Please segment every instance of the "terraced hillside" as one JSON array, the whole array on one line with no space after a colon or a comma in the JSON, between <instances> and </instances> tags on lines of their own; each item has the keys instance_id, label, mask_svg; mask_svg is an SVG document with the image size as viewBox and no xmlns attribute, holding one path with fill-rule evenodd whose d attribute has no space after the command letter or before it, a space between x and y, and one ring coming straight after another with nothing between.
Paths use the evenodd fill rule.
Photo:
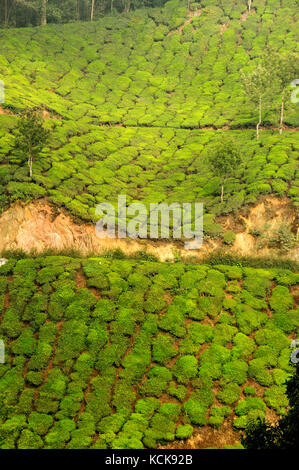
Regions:
<instances>
[{"instance_id":1,"label":"terraced hillside","mask_svg":"<svg viewBox=\"0 0 299 470\"><path fill-rule=\"evenodd\" d=\"M265 416L273 422L287 409L284 381L290 374L290 338L298 337L298 291L297 286L299 275L285 270L265 270L221 265L212 267L205 265L160 263L145 261L94 259L79 260L66 257L45 257L33 259L10 260L0 268L0 330L6 346L6 364L0 365L0 448L140 448L172 445L177 448L185 438L185 446L190 447L190 436L198 447L238 446L238 434L250 418Z\"/></svg>"},{"instance_id":2,"label":"terraced hillside","mask_svg":"<svg viewBox=\"0 0 299 470\"><path fill-rule=\"evenodd\" d=\"M37 449L84 448L111 449L240 447L240 433L250 421L263 416L273 424L288 408L285 381L292 373L290 343L299 335L298 284L298 192L299 109L286 92L283 134L278 133L281 97L280 91L264 110L260 138L256 139L257 110L244 92L240 72L254 71L265 48L273 46L284 55L298 51L298 2L294 0L253 0L250 13L247 0L206 0L192 4L189 12L184 1L172 0L162 9L146 8L85 23L0 30L0 79L5 84L5 100L0 107L0 259L0 302L0 348L5 345L5 362L0 364L0 449L22 448ZM168 203L204 202L204 248L196 254L212 254L215 260L196 265L194 252L182 253L183 240L170 247L170 241L137 240L134 251L127 249L132 241L122 240L129 258L119 251L100 257L94 230L96 204L109 201L116 206L119 195L127 195L127 202ZM16 152L14 144L19 111L35 107L43 111L44 126L51 130L50 140L33 166L33 178L29 179L27 166ZM241 163L225 184L223 203L220 198L221 182L209 160L222 136L232 136L240 149ZM224 248L235 256L240 248L261 259L228 258L217 251ZM47 249L57 250L68 256L46 256ZM158 262L153 255L168 262Z\"/></svg>"},{"instance_id":3,"label":"terraced hillside","mask_svg":"<svg viewBox=\"0 0 299 470\"><path fill-rule=\"evenodd\" d=\"M273 45L283 53L297 51L298 42L296 1L290 0L256 0L249 15L246 1L226 1L206 0L189 13L182 2L172 0L162 9L146 9L115 17L107 17L94 23L82 23L0 31L0 77L5 83L5 101L0 118L0 181L1 185L0 206L3 211L15 200L28 200L45 197L53 204L67 208L69 213L86 221L93 221L95 205L104 200L115 202L118 194L126 193L129 201L157 202L186 201L203 201L210 222L214 215L226 214L252 203L265 194L287 195L296 206L298 199L298 178L296 174L296 161L298 154L298 133L288 130L281 136L273 128L263 132L261 141L255 141L253 128L257 119L257 111L245 94L240 76L240 70L252 70L265 47ZM44 150L42 160L35 165L33 179L29 180L27 172L15 156L12 131L16 123L15 112L29 106L41 107L53 132L49 148ZM239 129L229 133L237 137L243 157L243 162L235 178L231 178L227 184L224 204L220 204L220 181L207 166L206 157L210 152L219 133L214 130L224 128ZM285 125L293 130L299 123L298 104L286 102ZM264 125L277 127L279 117L280 95L264 116Z\"/></svg>"},{"instance_id":4,"label":"terraced hillside","mask_svg":"<svg viewBox=\"0 0 299 470\"><path fill-rule=\"evenodd\" d=\"M269 44L284 53L298 51L297 4L296 0L255 0L249 16L247 9L247 0L203 0L199 9L189 15L183 1L172 0L162 9L147 9L116 17L106 17L94 23L47 26L43 28L14 29L1 32L1 51L0 72L6 83L6 105L15 108L31 105L44 106L51 112L71 121L79 121L89 130L87 124L119 123L129 126L185 127L224 126L245 127L255 123L254 110L245 96L240 78L240 69L253 68L251 61L257 59ZM299 126L298 110L290 104L286 117L286 123L291 126ZM275 125L276 121L273 110L267 117L267 122Z\"/></svg>"}]
</instances>

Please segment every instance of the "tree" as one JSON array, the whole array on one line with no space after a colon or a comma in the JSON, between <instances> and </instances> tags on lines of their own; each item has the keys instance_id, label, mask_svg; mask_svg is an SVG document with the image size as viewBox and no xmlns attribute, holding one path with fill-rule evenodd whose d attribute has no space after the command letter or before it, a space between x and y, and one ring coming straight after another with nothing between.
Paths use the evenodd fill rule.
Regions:
<instances>
[{"instance_id":1,"label":"tree","mask_svg":"<svg viewBox=\"0 0 299 470\"><path fill-rule=\"evenodd\" d=\"M91 0L91 14L90 18L92 22L94 18L94 16L95 0Z\"/></svg>"},{"instance_id":2,"label":"tree","mask_svg":"<svg viewBox=\"0 0 299 470\"><path fill-rule=\"evenodd\" d=\"M128 12L126 13L130 12L131 4L131 0L125 0L125 12Z\"/></svg>"},{"instance_id":3,"label":"tree","mask_svg":"<svg viewBox=\"0 0 299 470\"><path fill-rule=\"evenodd\" d=\"M232 177L237 169L241 162L241 158L239 150L236 145L233 139L224 135L222 135L219 140L213 153L209 157L209 162L216 175L220 177L221 183L221 202L223 202L224 196L224 186L227 178Z\"/></svg>"},{"instance_id":4,"label":"tree","mask_svg":"<svg viewBox=\"0 0 299 470\"><path fill-rule=\"evenodd\" d=\"M47 4L48 0L42 0L41 11L41 24L42 26L47 24Z\"/></svg>"},{"instance_id":5,"label":"tree","mask_svg":"<svg viewBox=\"0 0 299 470\"><path fill-rule=\"evenodd\" d=\"M297 54L281 54L276 50L272 47L268 47L262 56L262 60L265 68L271 72L272 83L275 82L277 89L281 94L280 119L280 134L282 134L283 129L284 111L286 95L286 91L292 80L296 77L299 72L299 59Z\"/></svg>"},{"instance_id":6,"label":"tree","mask_svg":"<svg viewBox=\"0 0 299 470\"><path fill-rule=\"evenodd\" d=\"M43 127L43 119L40 112L31 108L21 113L19 120L15 138L15 149L24 159L27 158L28 162L30 179L32 177L33 171L33 162L39 155L48 141L50 133L48 130Z\"/></svg>"},{"instance_id":7,"label":"tree","mask_svg":"<svg viewBox=\"0 0 299 470\"><path fill-rule=\"evenodd\" d=\"M5 0L4 5L4 22L5 26L8 26L8 0Z\"/></svg>"},{"instance_id":8,"label":"tree","mask_svg":"<svg viewBox=\"0 0 299 470\"><path fill-rule=\"evenodd\" d=\"M294 449L294 450L299 448L299 366L297 363L295 374L287 382L287 388L286 392L289 400L289 412L279 420L277 425L275 426L269 424L264 420L258 419L257 421L249 423L245 431L247 434L242 436L242 443L245 448L252 450L281 449L281 450Z\"/></svg>"},{"instance_id":9,"label":"tree","mask_svg":"<svg viewBox=\"0 0 299 470\"><path fill-rule=\"evenodd\" d=\"M248 0L248 10L250 13L251 10L252 0Z\"/></svg>"},{"instance_id":10,"label":"tree","mask_svg":"<svg viewBox=\"0 0 299 470\"><path fill-rule=\"evenodd\" d=\"M292 80L296 77L299 72L299 60L298 55L294 54L285 55L279 56L277 66L277 74L281 84L281 100L280 123L280 135L283 131L284 113L285 101L286 91Z\"/></svg>"},{"instance_id":11,"label":"tree","mask_svg":"<svg viewBox=\"0 0 299 470\"><path fill-rule=\"evenodd\" d=\"M262 123L262 113L264 105L269 102L272 96L273 78L273 74L271 74L271 69L266 67L260 63L252 72L246 74L244 73L241 74L242 79L244 88L249 98L258 108L258 121L256 126L256 130L257 140L259 139L259 128Z\"/></svg>"}]
</instances>

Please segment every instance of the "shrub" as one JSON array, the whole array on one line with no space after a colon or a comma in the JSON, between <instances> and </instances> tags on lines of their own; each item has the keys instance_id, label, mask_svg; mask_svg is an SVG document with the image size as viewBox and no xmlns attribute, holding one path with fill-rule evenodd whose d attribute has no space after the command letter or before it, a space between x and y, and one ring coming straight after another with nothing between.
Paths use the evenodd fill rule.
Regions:
<instances>
[{"instance_id":1,"label":"shrub","mask_svg":"<svg viewBox=\"0 0 299 470\"><path fill-rule=\"evenodd\" d=\"M174 375L177 379L179 383L181 383L186 384L186 383L197 375L197 361L195 357L190 355L185 355L187 356L183 356L178 359L173 367L173 373Z\"/></svg>"},{"instance_id":2,"label":"shrub","mask_svg":"<svg viewBox=\"0 0 299 470\"><path fill-rule=\"evenodd\" d=\"M187 425L178 425L177 429L176 430L176 437L179 439L186 439L190 438L193 432L193 428L191 425L185 424Z\"/></svg>"},{"instance_id":3,"label":"shrub","mask_svg":"<svg viewBox=\"0 0 299 470\"><path fill-rule=\"evenodd\" d=\"M255 349L255 345L254 340L242 333L237 333L233 339L233 343L234 345L232 349L232 358L235 359L246 359L252 354Z\"/></svg>"},{"instance_id":4,"label":"shrub","mask_svg":"<svg viewBox=\"0 0 299 470\"><path fill-rule=\"evenodd\" d=\"M217 395L218 400L223 403L227 405L231 405L236 402L239 398L240 394L240 388L237 384L233 383L228 383L228 384L223 387L223 388Z\"/></svg>"},{"instance_id":5,"label":"shrub","mask_svg":"<svg viewBox=\"0 0 299 470\"><path fill-rule=\"evenodd\" d=\"M21 433L20 437L17 444L18 449L38 449L42 448L44 444L42 440L39 436L35 434L31 431L27 429L24 429Z\"/></svg>"},{"instance_id":6,"label":"shrub","mask_svg":"<svg viewBox=\"0 0 299 470\"><path fill-rule=\"evenodd\" d=\"M183 410L186 416L191 422L193 424L201 426L205 425L207 422L206 413L207 415L207 409L201 404L199 400L189 398L185 403L183 406Z\"/></svg>"},{"instance_id":7,"label":"shrub","mask_svg":"<svg viewBox=\"0 0 299 470\"><path fill-rule=\"evenodd\" d=\"M168 308L165 314L161 318L159 324L159 328L169 332L178 337L183 337L185 333L184 318L185 316L175 306L171 305Z\"/></svg>"},{"instance_id":8,"label":"shrub","mask_svg":"<svg viewBox=\"0 0 299 470\"><path fill-rule=\"evenodd\" d=\"M264 386L268 386L272 384L272 376L269 371L266 367L267 362L262 358L263 359L257 358L259 359L254 359L250 361L249 366L248 372L249 376L255 378L255 379L260 385Z\"/></svg>"},{"instance_id":9,"label":"shrub","mask_svg":"<svg viewBox=\"0 0 299 470\"><path fill-rule=\"evenodd\" d=\"M240 305L239 311L236 315L237 324L241 332L245 334L245 335L249 335L253 330L259 329L262 325L266 323L268 317L267 317L266 313L260 312L253 309L245 305Z\"/></svg>"},{"instance_id":10,"label":"shrub","mask_svg":"<svg viewBox=\"0 0 299 470\"><path fill-rule=\"evenodd\" d=\"M164 365L168 363L172 357L174 357L177 353L177 351L173 344L173 340L170 336L159 334L153 341L153 349L152 356L154 361Z\"/></svg>"},{"instance_id":11,"label":"shrub","mask_svg":"<svg viewBox=\"0 0 299 470\"><path fill-rule=\"evenodd\" d=\"M223 242L227 245L233 245L235 241L236 237L235 233L231 232L225 232L222 237L223 238Z\"/></svg>"},{"instance_id":12,"label":"shrub","mask_svg":"<svg viewBox=\"0 0 299 470\"><path fill-rule=\"evenodd\" d=\"M238 385L242 385L246 380L247 376L248 365L245 361L235 360L234 360L223 365L223 376L227 383L228 382L237 383Z\"/></svg>"},{"instance_id":13,"label":"shrub","mask_svg":"<svg viewBox=\"0 0 299 470\"><path fill-rule=\"evenodd\" d=\"M230 407L226 406L220 406L222 407L216 406L212 406L210 411L209 424L218 429L220 428L225 418L230 415L232 411Z\"/></svg>"},{"instance_id":14,"label":"shrub","mask_svg":"<svg viewBox=\"0 0 299 470\"><path fill-rule=\"evenodd\" d=\"M34 411L29 415L28 422L29 426L33 432L41 436L46 435L53 422L53 418L50 415L46 414L38 413Z\"/></svg>"},{"instance_id":15,"label":"shrub","mask_svg":"<svg viewBox=\"0 0 299 470\"><path fill-rule=\"evenodd\" d=\"M174 382L170 382L168 389L169 396L170 395L176 397L178 400L183 401L187 393L187 390L185 386L181 385L176 385L176 383Z\"/></svg>"},{"instance_id":16,"label":"shrub","mask_svg":"<svg viewBox=\"0 0 299 470\"><path fill-rule=\"evenodd\" d=\"M167 386L172 377L171 372L167 368L159 366L153 366L147 374L148 380L141 385L140 393L148 395L152 395L158 397L160 397L162 393L166 391Z\"/></svg>"},{"instance_id":17,"label":"shrub","mask_svg":"<svg viewBox=\"0 0 299 470\"><path fill-rule=\"evenodd\" d=\"M276 286L273 290L270 298L269 301L271 307L274 311L276 313L287 313L287 312L293 305L293 298L289 291L286 287L282 286Z\"/></svg>"},{"instance_id":18,"label":"shrub","mask_svg":"<svg viewBox=\"0 0 299 470\"><path fill-rule=\"evenodd\" d=\"M246 386L245 388L244 386L243 393L246 395L255 396L256 394L256 389L254 387L250 386Z\"/></svg>"},{"instance_id":19,"label":"shrub","mask_svg":"<svg viewBox=\"0 0 299 470\"><path fill-rule=\"evenodd\" d=\"M287 406L289 405L288 399L286 395L286 390L285 386L278 385L274 385L269 388L270 389L265 390L264 397L264 399L267 405L272 408L279 414L284 414Z\"/></svg>"},{"instance_id":20,"label":"shrub","mask_svg":"<svg viewBox=\"0 0 299 470\"><path fill-rule=\"evenodd\" d=\"M266 406L262 399L257 397L249 397L244 400L240 401L237 405L235 409L235 413L239 416L242 416L247 414L252 410L259 410L263 412L267 411L266 410Z\"/></svg>"}]
</instances>

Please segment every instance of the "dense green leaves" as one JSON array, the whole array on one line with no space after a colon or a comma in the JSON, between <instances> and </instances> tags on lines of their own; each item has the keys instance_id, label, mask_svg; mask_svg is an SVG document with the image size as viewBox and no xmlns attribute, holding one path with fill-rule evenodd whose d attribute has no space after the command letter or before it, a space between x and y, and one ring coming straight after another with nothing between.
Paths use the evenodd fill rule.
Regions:
<instances>
[{"instance_id":1,"label":"dense green leaves","mask_svg":"<svg viewBox=\"0 0 299 470\"><path fill-rule=\"evenodd\" d=\"M4 448L143 448L190 437L194 427L209 425L219 430L233 411L237 414L233 423L235 430L243 429L253 420L264 417L267 410L271 409L272 413L283 414L288 406L284 384L290 373L290 342L288 335L293 334L298 326L298 311L288 309L293 306L292 286L297 274L279 269L268 271L237 267L182 264L96 258L80 260L59 256L32 259L10 260L2 269L0 287L9 293L9 301L4 304L0 324L0 334L6 345L6 364L0 364L0 445ZM78 270L85 276L85 288L76 285ZM39 290L47 285L46 294ZM202 300L210 300L209 307Z\"/></svg>"}]
</instances>

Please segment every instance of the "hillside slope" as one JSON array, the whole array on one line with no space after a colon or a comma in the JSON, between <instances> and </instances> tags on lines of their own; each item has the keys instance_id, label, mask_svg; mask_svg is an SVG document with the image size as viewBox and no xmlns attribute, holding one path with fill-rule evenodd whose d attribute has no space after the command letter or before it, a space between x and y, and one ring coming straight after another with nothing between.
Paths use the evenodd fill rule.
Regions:
<instances>
[{"instance_id":1,"label":"hillside slope","mask_svg":"<svg viewBox=\"0 0 299 470\"><path fill-rule=\"evenodd\" d=\"M144 9L125 15L107 17L94 23L82 23L0 31L0 76L5 82L5 102L0 111L0 210L4 210L16 200L28 201L45 197L55 206L66 208L71 215L87 222L94 221L95 205L104 201L116 203L118 194L127 194L128 203L139 200L148 206L152 202L204 202L206 235L218 236L222 231L214 216L226 215L258 201L261 196L271 194L288 197L295 208L299 204L297 166L299 142L295 127L299 125L298 105L286 102L285 122L288 127L281 137L275 128L279 115L279 96L272 109L268 109L264 121L269 128L263 131L261 141L256 141L253 128L256 121L256 111L244 93L240 77L240 70L252 69L265 47L272 44L282 52L295 51L298 46L296 1L255 1L249 16L246 2L208 0L201 2L201 7L190 12L180 2L173 0L162 9ZM43 107L47 126L53 130L51 141L34 167L33 181L29 180L26 166L20 164L13 147L13 130L16 124L16 111L29 106ZM219 133L216 129L223 129L238 140L243 159L235 178L230 179L225 188L225 202L220 204L220 183L206 163Z\"/></svg>"},{"instance_id":2,"label":"hillside slope","mask_svg":"<svg viewBox=\"0 0 299 470\"><path fill-rule=\"evenodd\" d=\"M16 261L12 259L0 268L0 331L6 347L6 364L0 364L0 448L140 448L161 446L193 436L184 446L191 447L194 441L197 447L233 445L238 442L238 430L243 429L249 419L264 416L274 422L287 408L284 382L290 371L290 341L298 332L298 288L298 275L286 270L261 270L228 266L203 266L97 258L81 260L64 257L43 257Z\"/></svg>"}]
</instances>

